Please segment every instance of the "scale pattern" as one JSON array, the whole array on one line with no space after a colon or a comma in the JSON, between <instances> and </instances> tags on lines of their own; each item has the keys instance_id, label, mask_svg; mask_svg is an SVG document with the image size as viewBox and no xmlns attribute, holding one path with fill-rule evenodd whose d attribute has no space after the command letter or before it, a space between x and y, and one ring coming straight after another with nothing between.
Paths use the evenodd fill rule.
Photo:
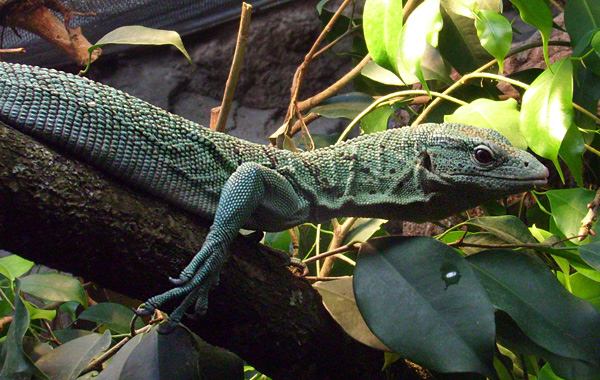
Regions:
<instances>
[{"instance_id":1,"label":"scale pattern","mask_svg":"<svg viewBox=\"0 0 600 380\"><path fill-rule=\"evenodd\" d=\"M277 232L305 222L320 222L333 217L356 216L422 221L442 218L489 200L528 190L547 181L548 170L528 153L512 147L507 140L495 131L457 124L429 124L390 130L364 136L312 152L294 153L247 142L203 127L110 87L74 75L30 66L0 63L0 121L89 163L131 185L204 217L215 219L202 248L174 282L177 287L146 302L140 313L149 313L174 298L185 298L171 316L172 321L179 321L190 306L200 314L207 308L207 292L217 282L221 266L227 256L227 249L241 227Z\"/></svg>"}]
</instances>

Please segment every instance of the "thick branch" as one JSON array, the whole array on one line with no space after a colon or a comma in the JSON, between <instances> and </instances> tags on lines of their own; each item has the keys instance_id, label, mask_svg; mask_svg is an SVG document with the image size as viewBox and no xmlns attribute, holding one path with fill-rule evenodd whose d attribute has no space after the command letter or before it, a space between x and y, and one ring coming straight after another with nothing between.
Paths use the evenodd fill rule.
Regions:
<instances>
[{"instance_id":1,"label":"thick branch","mask_svg":"<svg viewBox=\"0 0 600 380\"><path fill-rule=\"evenodd\" d=\"M166 276L177 274L200 246L207 230L208 224L157 199L128 189L90 167L56 153L8 127L0 124L0 248L63 271L68 271L134 298L143 299L171 288ZM320 296L305 280L297 278L281 265L281 259L267 248L240 237L234 243L231 249L232 257L224 267L219 286L211 293L209 309L206 316L196 321L186 319L185 324L208 342L231 350L274 379L332 379L381 378L382 354L351 340L329 316L322 306ZM415 371L403 366L404 379L422 379Z\"/></svg>"}]
</instances>

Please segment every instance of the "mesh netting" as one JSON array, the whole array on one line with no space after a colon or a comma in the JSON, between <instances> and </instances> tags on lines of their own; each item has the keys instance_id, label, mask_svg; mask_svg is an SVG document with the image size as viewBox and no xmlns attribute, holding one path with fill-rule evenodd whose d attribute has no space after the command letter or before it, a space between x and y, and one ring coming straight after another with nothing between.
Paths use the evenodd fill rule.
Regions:
<instances>
[{"instance_id":1,"label":"mesh netting","mask_svg":"<svg viewBox=\"0 0 600 380\"><path fill-rule=\"evenodd\" d=\"M85 13L94 12L97 16L89 17L75 16L69 25L73 27L81 25L83 33L92 44L99 40L102 36L118 27L129 25L141 25L154 28L174 30L183 35L199 31L239 17L243 0L88 0L63 0L62 3L76 11ZM58 65L70 62L69 58L65 56L54 47L32 34L25 31L19 30L20 38L7 27L4 32L4 47L23 47L27 50L27 54L14 57L18 62L41 65ZM254 12L286 2L291 0L244 0L252 5ZM11 60L8 55L6 59Z\"/></svg>"}]
</instances>

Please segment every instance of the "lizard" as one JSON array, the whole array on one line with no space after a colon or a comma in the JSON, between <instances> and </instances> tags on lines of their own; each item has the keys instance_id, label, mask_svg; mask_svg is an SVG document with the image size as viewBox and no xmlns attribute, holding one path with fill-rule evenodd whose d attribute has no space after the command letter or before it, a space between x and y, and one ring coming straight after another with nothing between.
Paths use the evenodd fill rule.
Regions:
<instances>
[{"instance_id":1,"label":"lizard","mask_svg":"<svg viewBox=\"0 0 600 380\"><path fill-rule=\"evenodd\" d=\"M175 288L146 300L136 312L147 316L171 300L182 300L169 317L172 323L178 323L192 307L196 314L203 314L208 306L208 292L218 281L221 267L228 256L227 249L241 228L263 231L282 231L306 222L317 223L337 217L372 217L420 222L441 219L488 201L529 190L547 183L548 169L531 154L514 147L498 131L453 123L429 123L363 135L331 146L310 151L292 152L249 142L223 133L213 131L118 90L85 78L50 69L0 62L0 121L36 139L86 162L127 184L204 218L212 219L213 223L202 247L177 278L170 278Z\"/></svg>"}]
</instances>

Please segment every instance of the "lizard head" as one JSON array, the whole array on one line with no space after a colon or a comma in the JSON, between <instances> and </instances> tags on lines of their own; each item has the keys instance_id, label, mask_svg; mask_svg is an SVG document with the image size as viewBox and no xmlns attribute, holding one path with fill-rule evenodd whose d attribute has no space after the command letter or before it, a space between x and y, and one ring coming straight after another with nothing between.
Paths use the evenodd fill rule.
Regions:
<instances>
[{"instance_id":1,"label":"lizard head","mask_svg":"<svg viewBox=\"0 0 600 380\"><path fill-rule=\"evenodd\" d=\"M416 144L418 160L415 171L421 179L422 191L430 194L433 207L439 209L441 214L452 214L454 210L474 206L485 201L502 198L515 193L526 191L547 183L548 169L533 156L527 152L512 146L508 140L495 130L479 128L460 124L444 123L446 124L425 124L415 127L413 135L422 136L413 141L425 141L425 144Z\"/></svg>"}]
</instances>

